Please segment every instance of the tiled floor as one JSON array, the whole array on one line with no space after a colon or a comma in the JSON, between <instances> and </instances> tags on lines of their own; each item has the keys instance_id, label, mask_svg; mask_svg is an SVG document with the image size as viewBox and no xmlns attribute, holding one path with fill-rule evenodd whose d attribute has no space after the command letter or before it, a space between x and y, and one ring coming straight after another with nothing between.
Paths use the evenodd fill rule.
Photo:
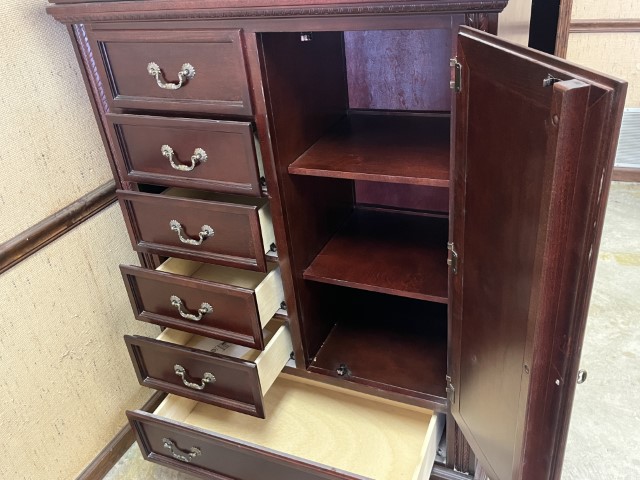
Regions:
<instances>
[{"instance_id":1,"label":"tiled floor","mask_svg":"<svg viewBox=\"0 0 640 480\"><path fill-rule=\"evenodd\" d=\"M563 480L637 480L640 475L640 184L613 183L605 225L605 231L600 253L581 364L589 373L587 381L577 389L564 466ZM194 477L178 473L142 460L137 445L134 445L105 478L109 480L190 480Z\"/></svg>"}]
</instances>

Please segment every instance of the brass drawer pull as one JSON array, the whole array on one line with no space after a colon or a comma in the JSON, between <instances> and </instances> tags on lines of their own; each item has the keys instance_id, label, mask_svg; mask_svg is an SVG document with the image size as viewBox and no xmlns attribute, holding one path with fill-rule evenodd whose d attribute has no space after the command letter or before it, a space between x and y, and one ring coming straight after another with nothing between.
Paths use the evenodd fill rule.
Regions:
<instances>
[{"instance_id":1,"label":"brass drawer pull","mask_svg":"<svg viewBox=\"0 0 640 480\"><path fill-rule=\"evenodd\" d=\"M172 168L179 171L192 171L196 167L198 163L202 162L206 162L208 157L206 151L201 148L196 148L193 155L191 157L191 165L185 165L179 164L174 161L174 151L171 146L167 145L163 145L161 148L162 155L168 159Z\"/></svg>"},{"instance_id":2,"label":"brass drawer pull","mask_svg":"<svg viewBox=\"0 0 640 480\"><path fill-rule=\"evenodd\" d=\"M178 296L172 295L170 298L171 305L177 308L180 315L183 318L194 321L200 321L203 317L205 315L209 313L214 309L212 307L209 303L203 302L198 310L198 315L196 315L183 311L183 302Z\"/></svg>"},{"instance_id":3,"label":"brass drawer pull","mask_svg":"<svg viewBox=\"0 0 640 480\"><path fill-rule=\"evenodd\" d=\"M184 385L189 388L200 391L204 389L207 384L213 383L216 381L215 376L211 373L205 372L200 384L194 383L188 380L188 374L183 366L176 364L174 367L175 374L181 378Z\"/></svg>"},{"instance_id":4,"label":"brass drawer pull","mask_svg":"<svg viewBox=\"0 0 640 480\"><path fill-rule=\"evenodd\" d=\"M186 463L190 463L192 459L196 457L201 455L201 450L196 447L192 447L189 452L183 452L175 445L173 441L167 438L163 438L162 440L164 448L170 450L173 457L181 461Z\"/></svg>"},{"instance_id":5,"label":"brass drawer pull","mask_svg":"<svg viewBox=\"0 0 640 480\"><path fill-rule=\"evenodd\" d=\"M162 73L158 64L154 62L150 62L147 66L148 73L155 78L157 83L160 88L171 90L176 90L181 88L185 84L186 80L194 78L196 73L194 67L188 63L183 64L179 73L178 74L179 83L166 83L161 77Z\"/></svg>"},{"instance_id":6,"label":"brass drawer pull","mask_svg":"<svg viewBox=\"0 0 640 480\"><path fill-rule=\"evenodd\" d=\"M185 238L182 233L183 229L182 225L176 220L170 220L170 226L171 230L177 232L181 242L187 244L197 246L201 245L205 239L209 237L214 235L213 229L208 225L203 225L199 234L199 240L189 239L191 238Z\"/></svg>"}]
</instances>

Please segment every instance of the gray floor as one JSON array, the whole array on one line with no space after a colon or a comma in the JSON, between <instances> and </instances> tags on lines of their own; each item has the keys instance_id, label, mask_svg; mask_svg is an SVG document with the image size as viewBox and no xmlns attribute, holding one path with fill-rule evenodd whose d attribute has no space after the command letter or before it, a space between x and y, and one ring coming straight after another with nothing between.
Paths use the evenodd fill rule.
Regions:
<instances>
[{"instance_id":1,"label":"gray floor","mask_svg":"<svg viewBox=\"0 0 640 480\"><path fill-rule=\"evenodd\" d=\"M577 389L564 466L563 480L640 480L640 319L637 315L640 311L640 184L614 183L611 190L603 240L600 253L581 364L588 372L588 380ZM193 477L175 472L142 460L138 449L135 444L105 478L109 480L137 479L154 480L189 480Z\"/></svg>"}]
</instances>

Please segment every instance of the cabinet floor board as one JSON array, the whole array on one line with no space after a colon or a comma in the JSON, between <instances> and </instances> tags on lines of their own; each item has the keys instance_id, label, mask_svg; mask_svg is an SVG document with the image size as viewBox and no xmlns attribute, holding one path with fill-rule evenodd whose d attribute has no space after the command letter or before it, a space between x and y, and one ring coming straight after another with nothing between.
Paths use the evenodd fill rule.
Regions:
<instances>
[{"instance_id":1,"label":"cabinet floor board","mask_svg":"<svg viewBox=\"0 0 640 480\"><path fill-rule=\"evenodd\" d=\"M437 404L446 404L445 380L447 363L447 353L446 306L401 298L392 298L364 292L352 300L352 305L341 305L339 319L309 367L310 371L343 378L347 381L356 382L407 395L430 400Z\"/></svg>"}]
</instances>

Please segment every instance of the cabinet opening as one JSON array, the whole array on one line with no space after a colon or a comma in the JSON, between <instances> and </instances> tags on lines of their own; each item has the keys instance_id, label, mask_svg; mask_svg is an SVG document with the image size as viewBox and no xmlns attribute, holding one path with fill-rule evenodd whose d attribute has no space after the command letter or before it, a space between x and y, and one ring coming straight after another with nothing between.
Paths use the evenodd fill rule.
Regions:
<instances>
[{"instance_id":1,"label":"cabinet opening","mask_svg":"<svg viewBox=\"0 0 640 480\"><path fill-rule=\"evenodd\" d=\"M442 406L446 401L445 381L447 360L447 306L441 304L346 288L319 284L310 289L316 297L321 317L332 324L329 333L313 355L309 370L349 381L428 400Z\"/></svg>"},{"instance_id":2,"label":"cabinet opening","mask_svg":"<svg viewBox=\"0 0 640 480\"><path fill-rule=\"evenodd\" d=\"M441 406L445 401L448 282L447 259L451 99L449 63L452 33L450 29L348 32L268 33L259 34L274 154L288 222L290 258L299 305L298 311L305 365L309 370L423 399Z\"/></svg>"}]
</instances>

